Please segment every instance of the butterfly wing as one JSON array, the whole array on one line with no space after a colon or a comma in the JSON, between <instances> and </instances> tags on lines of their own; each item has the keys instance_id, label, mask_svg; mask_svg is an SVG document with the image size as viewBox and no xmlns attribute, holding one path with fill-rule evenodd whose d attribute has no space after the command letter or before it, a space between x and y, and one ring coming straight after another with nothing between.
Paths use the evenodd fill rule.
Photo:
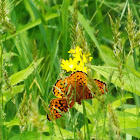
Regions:
<instances>
[{"instance_id":1,"label":"butterfly wing","mask_svg":"<svg viewBox=\"0 0 140 140\"><path fill-rule=\"evenodd\" d=\"M54 86L53 88L53 92L56 97L61 98L65 98L65 97L68 93L70 86L69 82L69 78L67 76L65 79L61 79L57 80L57 81Z\"/></svg>"},{"instance_id":2,"label":"butterfly wing","mask_svg":"<svg viewBox=\"0 0 140 140\"><path fill-rule=\"evenodd\" d=\"M74 101L69 102L69 101L65 99L67 98L57 98L52 100L51 101L49 106L50 112L50 114L47 114L47 118L49 121L53 119L55 120L61 117L64 112L66 113L69 109L73 107L74 103Z\"/></svg>"},{"instance_id":3,"label":"butterfly wing","mask_svg":"<svg viewBox=\"0 0 140 140\"><path fill-rule=\"evenodd\" d=\"M107 93L107 90L106 83L103 82L99 80L95 79L94 78L95 85L96 83L98 87L102 94L104 94L104 89L105 89Z\"/></svg>"},{"instance_id":4,"label":"butterfly wing","mask_svg":"<svg viewBox=\"0 0 140 140\"><path fill-rule=\"evenodd\" d=\"M70 79L72 85L75 86L77 86L77 88L80 87L84 87L82 86L86 85L87 81L87 74L81 71L77 71L73 73L69 76L69 80Z\"/></svg>"},{"instance_id":5,"label":"butterfly wing","mask_svg":"<svg viewBox=\"0 0 140 140\"><path fill-rule=\"evenodd\" d=\"M94 97L88 87L86 85L84 92L83 100L84 99L90 99L94 98Z\"/></svg>"},{"instance_id":6,"label":"butterfly wing","mask_svg":"<svg viewBox=\"0 0 140 140\"><path fill-rule=\"evenodd\" d=\"M90 99L94 97L92 96L91 92L87 86L87 74L81 71L77 71L73 73L70 75L70 80L72 84L72 85L76 90L76 103L77 101L80 105L81 103L81 99Z\"/></svg>"},{"instance_id":7,"label":"butterfly wing","mask_svg":"<svg viewBox=\"0 0 140 140\"><path fill-rule=\"evenodd\" d=\"M74 81L72 82L71 82L74 88L75 86L76 90L76 100L79 104L81 101L81 99L89 99L94 98L94 96L91 92L87 85L87 74L81 71L77 71L75 72L70 75L70 81ZM99 80L95 79L94 80L95 84L97 85L102 94L104 94L104 88L107 92L106 84L103 82Z\"/></svg>"}]
</instances>

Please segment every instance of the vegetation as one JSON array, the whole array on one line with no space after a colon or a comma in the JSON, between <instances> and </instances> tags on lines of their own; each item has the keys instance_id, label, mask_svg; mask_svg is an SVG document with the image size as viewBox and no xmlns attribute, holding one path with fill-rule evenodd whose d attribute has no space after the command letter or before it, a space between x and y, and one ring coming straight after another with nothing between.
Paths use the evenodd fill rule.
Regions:
<instances>
[{"instance_id":1,"label":"vegetation","mask_svg":"<svg viewBox=\"0 0 140 140\"><path fill-rule=\"evenodd\" d=\"M136 140L140 139L140 60L140 28L139 1L135 0L118 1L112 0L48 0L9 0L0 0L0 77L0 139L3 140L25 140L48 139L57 140L66 139L85 140L92 139L117 140L121 139L132 140ZM92 92L99 92L93 80L94 78L106 82L108 91L102 97L98 94L95 98L88 100L83 100L81 105L76 103L71 109L60 118L56 120L48 121L46 115L51 112L48 107L52 99L56 98L53 93L52 89L58 78L67 76L75 70L82 70L88 74L88 85ZM79 49L80 62L73 52L75 49ZM73 70L69 66L76 64Z\"/></svg>"}]
</instances>

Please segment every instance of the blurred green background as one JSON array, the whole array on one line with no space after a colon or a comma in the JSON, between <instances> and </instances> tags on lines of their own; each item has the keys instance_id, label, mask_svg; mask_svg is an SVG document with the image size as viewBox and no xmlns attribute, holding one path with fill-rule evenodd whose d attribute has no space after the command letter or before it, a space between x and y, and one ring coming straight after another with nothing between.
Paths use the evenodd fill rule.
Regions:
<instances>
[{"instance_id":1,"label":"blurred green background","mask_svg":"<svg viewBox=\"0 0 140 140\"><path fill-rule=\"evenodd\" d=\"M72 43L71 35L72 19L74 6L74 1L70 0L5 0L1 0L0 17L0 67L0 123L0 139L8 139L12 140L17 139L88 139L122 139L135 140L140 138L139 96L140 94L140 45L136 42L140 42L140 32L139 28L140 22L140 1L136 0L77 0L77 9L78 15L77 20L83 29L83 33L91 54L93 58L91 62L91 69L93 73L92 77L102 80L108 84L108 94L104 96L99 100L95 99L88 101L83 101L82 106L75 105L73 109L62 118L53 122L46 121L46 111L51 99L54 98L52 91L53 86L59 77L61 72L65 75L60 66L61 59L69 59L68 51L70 50ZM113 22L120 26L117 32L122 34L116 36L118 42L116 43L114 39L114 33L117 28L112 28L109 15ZM119 55L115 54L115 45L120 47ZM132 19L128 18L128 7L131 9ZM129 27L130 31L130 36L127 30L128 25L131 25L134 20L134 26ZM135 40L134 35L138 36ZM112 75L112 68L114 73Z\"/></svg>"}]
</instances>

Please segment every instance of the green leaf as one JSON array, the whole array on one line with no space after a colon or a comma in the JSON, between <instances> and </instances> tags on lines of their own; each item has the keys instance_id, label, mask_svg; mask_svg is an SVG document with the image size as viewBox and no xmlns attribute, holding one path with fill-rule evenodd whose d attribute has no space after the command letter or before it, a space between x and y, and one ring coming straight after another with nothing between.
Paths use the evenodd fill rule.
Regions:
<instances>
[{"instance_id":1,"label":"green leaf","mask_svg":"<svg viewBox=\"0 0 140 140\"><path fill-rule=\"evenodd\" d=\"M73 139L74 135L73 132L69 131L64 129L59 126L56 126L55 124L54 129L55 127L55 132L54 132L57 137L62 139L64 138L67 139ZM63 138L62 137L63 135Z\"/></svg>"},{"instance_id":2,"label":"green leaf","mask_svg":"<svg viewBox=\"0 0 140 140\"><path fill-rule=\"evenodd\" d=\"M84 101L85 107L86 107L87 115L93 114L94 113L93 108L88 102ZM78 104L79 103L75 103L74 108L76 109L83 114L83 106Z\"/></svg>"},{"instance_id":3,"label":"green leaf","mask_svg":"<svg viewBox=\"0 0 140 140\"><path fill-rule=\"evenodd\" d=\"M131 128L127 129L122 129L121 132L128 134L129 134L135 137L140 138L140 128Z\"/></svg>"},{"instance_id":4,"label":"green leaf","mask_svg":"<svg viewBox=\"0 0 140 140\"><path fill-rule=\"evenodd\" d=\"M94 109L88 102L84 101L85 106L86 110L86 116L93 124L94 122L93 114L95 114L95 110ZM83 115L83 105L79 105L78 103L75 103L74 108L78 110L78 112L82 113Z\"/></svg>"},{"instance_id":5,"label":"green leaf","mask_svg":"<svg viewBox=\"0 0 140 140\"><path fill-rule=\"evenodd\" d=\"M92 100L93 104L92 105L85 101L83 101L85 105L86 112L86 116L84 117L87 117L90 121L93 125L94 124L96 119L98 118L99 119L103 117L103 112L100 110L99 109L101 104L100 103L96 98L96 97L93 99ZM78 103L75 103L74 108L78 110L78 112L79 112L85 115L83 112L83 105L79 105Z\"/></svg>"},{"instance_id":6,"label":"green leaf","mask_svg":"<svg viewBox=\"0 0 140 140\"><path fill-rule=\"evenodd\" d=\"M34 21L25 25L20 27L17 31L18 32L16 32L12 34L7 34L9 35L5 34L0 37L1 42L2 42L11 38L15 36L28 30L40 24L41 24L41 19L38 19ZM58 17L59 15L55 13L50 13L52 14L47 14L44 20L47 21L54 18Z\"/></svg>"},{"instance_id":7,"label":"green leaf","mask_svg":"<svg viewBox=\"0 0 140 140\"><path fill-rule=\"evenodd\" d=\"M131 73L131 68L133 72L133 69L135 69L135 64L134 59L132 55L128 55L130 56L127 56L127 58L125 62L125 67L128 68L128 69Z\"/></svg>"},{"instance_id":8,"label":"green leaf","mask_svg":"<svg viewBox=\"0 0 140 140\"><path fill-rule=\"evenodd\" d=\"M39 139L44 140L48 139L48 137L40 133L34 132L26 132L16 135L9 139L10 140L41 140Z\"/></svg>"},{"instance_id":9,"label":"green leaf","mask_svg":"<svg viewBox=\"0 0 140 140\"><path fill-rule=\"evenodd\" d=\"M63 27L62 25L63 29L62 27L63 39L63 55L66 55L62 57L65 58L67 57L65 57L67 54L66 50L67 52L68 50L67 49L68 47L67 46L68 32L68 24L69 26L68 21L69 14L68 13L68 9L70 2L70 0L63 0L62 9L61 8L62 14L62 23Z\"/></svg>"},{"instance_id":10,"label":"green leaf","mask_svg":"<svg viewBox=\"0 0 140 140\"><path fill-rule=\"evenodd\" d=\"M9 122L4 122L4 124L7 128L8 127L16 125L19 125L19 118L15 118L17 119L12 120Z\"/></svg>"},{"instance_id":11,"label":"green leaf","mask_svg":"<svg viewBox=\"0 0 140 140\"><path fill-rule=\"evenodd\" d=\"M105 135L105 129L103 129L103 127L98 125L98 123L94 124L96 125L90 124L88 124L90 136L94 138L96 137L96 138L100 140L101 139L109 140L108 139L108 135ZM83 134L85 134L85 130L87 129L85 124L84 126L82 126L80 130L82 133Z\"/></svg>"},{"instance_id":12,"label":"green leaf","mask_svg":"<svg viewBox=\"0 0 140 140\"><path fill-rule=\"evenodd\" d=\"M140 78L140 73L134 69L128 66L126 66L131 72L133 74L137 77Z\"/></svg>"},{"instance_id":13,"label":"green leaf","mask_svg":"<svg viewBox=\"0 0 140 140\"><path fill-rule=\"evenodd\" d=\"M132 135L126 134L126 139L128 140L132 140Z\"/></svg>"},{"instance_id":14,"label":"green leaf","mask_svg":"<svg viewBox=\"0 0 140 140\"><path fill-rule=\"evenodd\" d=\"M138 115L139 113L140 108L128 108L130 109L125 109L125 112L132 113L130 114Z\"/></svg>"},{"instance_id":15,"label":"green leaf","mask_svg":"<svg viewBox=\"0 0 140 140\"><path fill-rule=\"evenodd\" d=\"M135 128L140 127L140 117L137 116L132 114L120 111L116 111L117 117L118 115L119 125L120 129Z\"/></svg>"},{"instance_id":16,"label":"green leaf","mask_svg":"<svg viewBox=\"0 0 140 140\"><path fill-rule=\"evenodd\" d=\"M14 119L8 122L4 122L4 125L7 127L18 125L19 125L19 118L14 118ZM39 119L45 122L44 123L45 125L46 121L46 115L39 115ZM46 124L44 132L48 132L49 129L47 125ZM32 123L32 120L31 119L27 120Z\"/></svg>"},{"instance_id":17,"label":"green leaf","mask_svg":"<svg viewBox=\"0 0 140 140\"><path fill-rule=\"evenodd\" d=\"M17 56L18 56L16 53L11 52L3 54L3 59L11 60L10 59L12 58L10 57Z\"/></svg>"},{"instance_id":18,"label":"green leaf","mask_svg":"<svg viewBox=\"0 0 140 140\"><path fill-rule=\"evenodd\" d=\"M113 49L111 49L107 46L103 45L100 45L100 47L102 50L103 55L102 56L100 52L100 55L102 59L102 60L106 60L105 63L107 62L108 65L113 66L115 65L116 59L114 58L114 54L112 50ZM103 59L103 57L104 57L104 58Z\"/></svg>"},{"instance_id":19,"label":"green leaf","mask_svg":"<svg viewBox=\"0 0 140 140\"><path fill-rule=\"evenodd\" d=\"M140 79L133 74L128 72L127 70L123 70L123 77L122 77L124 81L124 84L123 89L124 89L131 92L136 94L139 95L140 95ZM119 75L118 69L116 67L112 67L96 66L93 65L90 67L102 75L107 79L108 79L112 71L113 72L114 72L112 76L111 84L112 83L113 83L119 87L122 88L122 85L118 77Z\"/></svg>"},{"instance_id":20,"label":"green leaf","mask_svg":"<svg viewBox=\"0 0 140 140\"><path fill-rule=\"evenodd\" d=\"M134 98L130 95L125 97L124 97L113 102L112 105L112 106L114 109L119 107L120 105L125 103L127 99L129 99Z\"/></svg>"},{"instance_id":21,"label":"green leaf","mask_svg":"<svg viewBox=\"0 0 140 140\"><path fill-rule=\"evenodd\" d=\"M3 97L0 97L0 100L3 99L3 106L5 106L5 104L17 94L20 93L22 93L24 89L24 84L20 85L19 85L12 87L11 91L9 90L3 92ZM12 94L11 92L12 90Z\"/></svg>"},{"instance_id":22,"label":"green leaf","mask_svg":"<svg viewBox=\"0 0 140 140\"><path fill-rule=\"evenodd\" d=\"M1 44L0 46L0 83L1 85L2 79L2 73L3 61L3 57L2 52L3 54ZM1 88L2 89L0 85L0 92L1 92ZM0 93L0 95L1 95L1 94Z\"/></svg>"},{"instance_id":23,"label":"green leaf","mask_svg":"<svg viewBox=\"0 0 140 140\"><path fill-rule=\"evenodd\" d=\"M41 62L43 59L43 58L40 59L36 61L38 62L33 62L25 69L18 72L14 74L10 77L11 79L11 84L12 86L15 85L20 82L27 78L35 69Z\"/></svg>"}]
</instances>

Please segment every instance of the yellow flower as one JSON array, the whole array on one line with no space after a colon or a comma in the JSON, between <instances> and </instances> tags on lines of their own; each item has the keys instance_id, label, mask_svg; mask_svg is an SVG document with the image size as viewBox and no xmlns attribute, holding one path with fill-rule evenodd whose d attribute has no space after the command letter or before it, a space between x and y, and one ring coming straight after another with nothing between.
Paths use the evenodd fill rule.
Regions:
<instances>
[{"instance_id":1,"label":"yellow flower","mask_svg":"<svg viewBox=\"0 0 140 140\"><path fill-rule=\"evenodd\" d=\"M86 63L87 63L87 59L84 53L83 56L83 62Z\"/></svg>"},{"instance_id":2,"label":"yellow flower","mask_svg":"<svg viewBox=\"0 0 140 140\"><path fill-rule=\"evenodd\" d=\"M71 57L69 60L66 60L62 59L61 64L62 69L65 69L68 73L70 71L74 71L75 64L73 60L72 59Z\"/></svg>"},{"instance_id":3,"label":"yellow flower","mask_svg":"<svg viewBox=\"0 0 140 140\"><path fill-rule=\"evenodd\" d=\"M82 49L78 46L77 45L76 49L71 49L67 52L72 54L73 52L73 54L78 53L80 54L82 51Z\"/></svg>"},{"instance_id":4,"label":"yellow flower","mask_svg":"<svg viewBox=\"0 0 140 140\"><path fill-rule=\"evenodd\" d=\"M72 54L72 58L71 58L68 60L66 60L62 59L61 64L62 69L66 70L67 72L72 71L72 72L75 71L80 70L78 71L83 71L87 73L88 70L86 66L84 65L87 63L91 61L92 57L88 57L92 54L88 53L89 54L83 54L83 50L78 46L77 45L76 49L71 49L67 52Z\"/></svg>"}]
</instances>

